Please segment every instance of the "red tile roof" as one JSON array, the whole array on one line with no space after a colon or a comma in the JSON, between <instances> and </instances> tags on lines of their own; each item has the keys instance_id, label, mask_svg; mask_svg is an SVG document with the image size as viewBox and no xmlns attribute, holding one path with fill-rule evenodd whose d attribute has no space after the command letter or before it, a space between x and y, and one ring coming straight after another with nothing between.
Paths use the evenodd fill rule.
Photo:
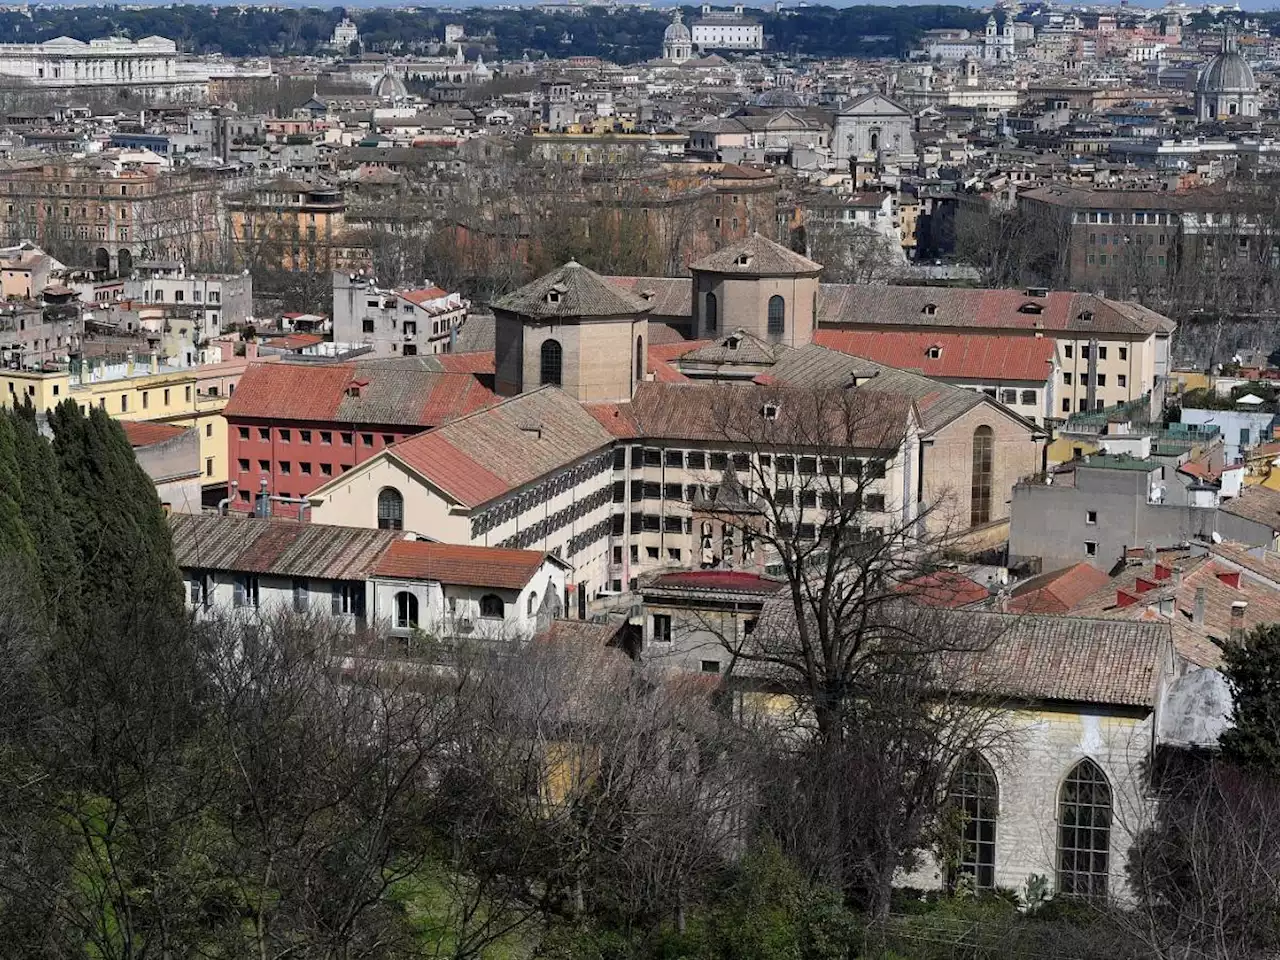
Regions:
<instances>
[{"instance_id":1,"label":"red tile roof","mask_svg":"<svg viewBox=\"0 0 1280 960\"><path fill-rule=\"evenodd\" d=\"M934 607L953 608L965 607L988 599L991 595L987 589L970 578L954 571L942 570L901 583L897 589L921 605Z\"/></svg>"},{"instance_id":2,"label":"red tile roof","mask_svg":"<svg viewBox=\"0 0 1280 960\"><path fill-rule=\"evenodd\" d=\"M330 420L334 418L351 374L350 365L309 365L281 363L269 365L252 363L244 372L224 411L226 417L246 417L291 420Z\"/></svg>"},{"instance_id":3,"label":"red tile roof","mask_svg":"<svg viewBox=\"0 0 1280 960\"><path fill-rule=\"evenodd\" d=\"M677 369L672 362L689 352L712 343L708 340L698 340L656 344L650 343L647 349L647 362L649 371L653 373L657 382L682 382L689 379Z\"/></svg>"},{"instance_id":4,"label":"red tile roof","mask_svg":"<svg viewBox=\"0 0 1280 960\"><path fill-rule=\"evenodd\" d=\"M119 421L132 447L141 447L163 442L171 439L185 432L188 428L167 424L142 421Z\"/></svg>"},{"instance_id":5,"label":"red tile roof","mask_svg":"<svg viewBox=\"0 0 1280 960\"><path fill-rule=\"evenodd\" d=\"M467 506L474 506L501 495L509 489L508 484L467 455L453 447L442 434L429 432L411 438L389 448L392 455L428 479L450 497Z\"/></svg>"},{"instance_id":6,"label":"red tile roof","mask_svg":"<svg viewBox=\"0 0 1280 960\"><path fill-rule=\"evenodd\" d=\"M297 420L433 427L493 404L498 399L482 375L469 372L442 372L435 370L389 366L385 362L374 361L362 363L310 364L285 363L253 364L246 369L224 411L225 417L271 420ZM358 383L363 389L348 397L347 388Z\"/></svg>"},{"instance_id":7,"label":"red tile roof","mask_svg":"<svg viewBox=\"0 0 1280 960\"><path fill-rule=\"evenodd\" d=\"M404 292L400 294L404 299L413 303L419 305L427 301L439 299L449 295L446 291L438 287L434 287Z\"/></svg>"},{"instance_id":8,"label":"red tile roof","mask_svg":"<svg viewBox=\"0 0 1280 960\"><path fill-rule=\"evenodd\" d=\"M1013 590L1008 607L1011 613L1066 613L1086 598L1111 581L1107 574L1085 562L1080 562L1070 567L1033 577L1020 584Z\"/></svg>"},{"instance_id":9,"label":"red tile roof","mask_svg":"<svg viewBox=\"0 0 1280 960\"><path fill-rule=\"evenodd\" d=\"M440 354L435 357L443 371L451 373L495 374L495 360L493 351L480 351L476 352L449 354Z\"/></svg>"},{"instance_id":10,"label":"red tile roof","mask_svg":"<svg viewBox=\"0 0 1280 960\"><path fill-rule=\"evenodd\" d=\"M547 556L542 552L401 540L391 544L378 561L374 569L376 576L432 580L455 585L521 590L539 570Z\"/></svg>"},{"instance_id":11,"label":"red tile roof","mask_svg":"<svg viewBox=\"0 0 1280 960\"><path fill-rule=\"evenodd\" d=\"M814 332L814 342L822 346L897 368L920 370L925 376L951 378L973 378L1043 382L1050 377L1056 342L1050 338L1020 337L974 334L821 329ZM930 347L941 347L939 357L930 358Z\"/></svg>"},{"instance_id":12,"label":"red tile roof","mask_svg":"<svg viewBox=\"0 0 1280 960\"><path fill-rule=\"evenodd\" d=\"M263 338L263 343L269 347L282 349L297 350L323 342L324 338L319 334L297 333Z\"/></svg>"}]
</instances>

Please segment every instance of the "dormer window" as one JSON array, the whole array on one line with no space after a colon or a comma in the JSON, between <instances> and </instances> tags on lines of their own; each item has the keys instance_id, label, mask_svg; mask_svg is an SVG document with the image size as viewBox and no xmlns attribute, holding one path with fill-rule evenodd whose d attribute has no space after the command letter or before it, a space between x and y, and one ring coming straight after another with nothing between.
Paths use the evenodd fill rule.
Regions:
<instances>
[{"instance_id":1,"label":"dormer window","mask_svg":"<svg viewBox=\"0 0 1280 960\"><path fill-rule=\"evenodd\" d=\"M774 403L766 403L763 407L761 412L764 419L771 421L777 421L780 410L779 404Z\"/></svg>"},{"instance_id":2,"label":"dormer window","mask_svg":"<svg viewBox=\"0 0 1280 960\"><path fill-rule=\"evenodd\" d=\"M553 304L558 304L560 301L560 293L554 289L549 291L546 298L548 303Z\"/></svg>"},{"instance_id":3,"label":"dormer window","mask_svg":"<svg viewBox=\"0 0 1280 960\"><path fill-rule=\"evenodd\" d=\"M725 342L727 349L734 351L738 350L740 342L740 338L736 336L729 336Z\"/></svg>"},{"instance_id":4,"label":"dormer window","mask_svg":"<svg viewBox=\"0 0 1280 960\"><path fill-rule=\"evenodd\" d=\"M929 359L940 359L942 355L942 347L938 345L933 345L927 348L926 354Z\"/></svg>"},{"instance_id":5,"label":"dormer window","mask_svg":"<svg viewBox=\"0 0 1280 960\"><path fill-rule=\"evenodd\" d=\"M927 303L922 310L922 314L926 316L934 316L937 312L937 305L932 303Z\"/></svg>"},{"instance_id":6,"label":"dormer window","mask_svg":"<svg viewBox=\"0 0 1280 960\"><path fill-rule=\"evenodd\" d=\"M369 381L360 380L353 381L346 387L345 394L347 397L359 399L362 396L363 390L367 385Z\"/></svg>"},{"instance_id":7,"label":"dormer window","mask_svg":"<svg viewBox=\"0 0 1280 960\"><path fill-rule=\"evenodd\" d=\"M1043 310L1043 305L1038 303L1028 301L1022 304L1019 308L1019 312L1025 314L1040 314Z\"/></svg>"},{"instance_id":8,"label":"dormer window","mask_svg":"<svg viewBox=\"0 0 1280 960\"><path fill-rule=\"evenodd\" d=\"M749 266L751 258L749 254L744 253L738 255L735 260L735 265L742 266Z\"/></svg>"}]
</instances>

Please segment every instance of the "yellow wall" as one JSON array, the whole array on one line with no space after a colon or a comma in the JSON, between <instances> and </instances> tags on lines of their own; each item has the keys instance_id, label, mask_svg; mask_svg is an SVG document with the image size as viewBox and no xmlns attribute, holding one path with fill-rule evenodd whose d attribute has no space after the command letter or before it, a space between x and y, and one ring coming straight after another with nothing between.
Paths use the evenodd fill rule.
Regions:
<instances>
[{"instance_id":1,"label":"yellow wall","mask_svg":"<svg viewBox=\"0 0 1280 960\"><path fill-rule=\"evenodd\" d=\"M1096 441L1078 436L1062 435L1056 437L1047 447L1047 459L1049 466L1064 463L1074 459L1077 448L1081 455L1092 455L1099 452L1099 445Z\"/></svg>"},{"instance_id":2,"label":"yellow wall","mask_svg":"<svg viewBox=\"0 0 1280 960\"><path fill-rule=\"evenodd\" d=\"M28 396L38 413L45 413L69 397L85 410L98 406L117 419L129 421L155 421L198 429L201 461L199 465L202 485L227 482L227 439L226 422L221 413L229 398L225 395L211 397L200 395L196 391L197 369L140 375L72 386L69 373L0 372L0 405L11 406Z\"/></svg>"}]
</instances>

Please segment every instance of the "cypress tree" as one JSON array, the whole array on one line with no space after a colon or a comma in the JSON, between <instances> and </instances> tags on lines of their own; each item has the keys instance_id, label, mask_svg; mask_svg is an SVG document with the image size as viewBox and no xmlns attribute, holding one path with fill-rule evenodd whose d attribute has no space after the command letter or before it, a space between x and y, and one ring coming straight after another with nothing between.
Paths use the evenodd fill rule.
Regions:
<instances>
[{"instance_id":1,"label":"cypress tree","mask_svg":"<svg viewBox=\"0 0 1280 960\"><path fill-rule=\"evenodd\" d=\"M1243 645L1232 645L1225 650L1223 672L1234 694L1233 726L1222 734L1220 745L1224 758L1237 765L1271 777L1280 776L1280 624L1264 624L1251 631Z\"/></svg>"},{"instance_id":2,"label":"cypress tree","mask_svg":"<svg viewBox=\"0 0 1280 960\"><path fill-rule=\"evenodd\" d=\"M183 615L181 580L172 549L171 534L152 481L139 466L121 426L100 409L94 409L85 417L75 403L67 400L50 415L54 434L53 447L64 497L81 561L82 607L94 615L110 615L117 626L157 620L176 623Z\"/></svg>"},{"instance_id":3,"label":"cypress tree","mask_svg":"<svg viewBox=\"0 0 1280 960\"><path fill-rule=\"evenodd\" d=\"M22 482L19 459L17 430L13 415L0 410L0 557L6 565L23 570L35 562L35 545L30 529L22 512L21 494Z\"/></svg>"},{"instance_id":4,"label":"cypress tree","mask_svg":"<svg viewBox=\"0 0 1280 960\"><path fill-rule=\"evenodd\" d=\"M50 443L39 433L34 410L29 404L13 415L17 460L20 474L19 495L20 510L33 540L40 587L40 598L48 626L52 629L79 630L81 621L79 559L58 469Z\"/></svg>"}]
</instances>

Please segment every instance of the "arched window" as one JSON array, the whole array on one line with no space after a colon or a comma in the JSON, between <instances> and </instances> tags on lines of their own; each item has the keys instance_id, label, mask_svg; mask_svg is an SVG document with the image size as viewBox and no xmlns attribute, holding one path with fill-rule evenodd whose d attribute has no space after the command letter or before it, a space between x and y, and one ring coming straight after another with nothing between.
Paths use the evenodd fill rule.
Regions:
<instances>
[{"instance_id":1,"label":"arched window","mask_svg":"<svg viewBox=\"0 0 1280 960\"><path fill-rule=\"evenodd\" d=\"M535 615L537 611L538 597L536 592L530 592L527 601L527 615L531 617Z\"/></svg>"},{"instance_id":2,"label":"arched window","mask_svg":"<svg viewBox=\"0 0 1280 960\"><path fill-rule=\"evenodd\" d=\"M403 530L404 503L403 496L396 488L386 487L379 492L377 500L377 508L378 528L385 530Z\"/></svg>"},{"instance_id":3,"label":"arched window","mask_svg":"<svg viewBox=\"0 0 1280 960\"><path fill-rule=\"evenodd\" d=\"M971 485L971 526L978 526L988 523L991 518L992 483L994 440L992 428L984 425L975 430L973 437Z\"/></svg>"},{"instance_id":4,"label":"arched window","mask_svg":"<svg viewBox=\"0 0 1280 960\"><path fill-rule=\"evenodd\" d=\"M637 337L636 341L635 358L635 380L637 384L644 380L646 369L646 360L643 337Z\"/></svg>"},{"instance_id":5,"label":"arched window","mask_svg":"<svg viewBox=\"0 0 1280 960\"><path fill-rule=\"evenodd\" d=\"M708 333L716 333L718 326L718 300L716 294L710 292L706 294L704 314L705 320L705 328Z\"/></svg>"},{"instance_id":6,"label":"arched window","mask_svg":"<svg viewBox=\"0 0 1280 960\"><path fill-rule=\"evenodd\" d=\"M1057 891L1061 894L1099 898L1107 896L1109 872L1110 830L1112 815L1111 790L1104 774L1092 760L1085 758L1075 765L1064 780L1060 793L1058 817L1057 872Z\"/></svg>"},{"instance_id":7,"label":"arched window","mask_svg":"<svg viewBox=\"0 0 1280 960\"><path fill-rule=\"evenodd\" d=\"M785 314L786 310L784 298L779 295L774 295L768 300L767 315L767 333L771 336L781 336L785 331Z\"/></svg>"},{"instance_id":8,"label":"arched window","mask_svg":"<svg viewBox=\"0 0 1280 960\"><path fill-rule=\"evenodd\" d=\"M395 594L394 602L395 606L395 628L400 629L416 629L418 625L418 598L413 594L407 591L402 591Z\"/></svg>"},{"instance_id":9,"label":"arched window","mask_svg":"<svg viewBox=\"0 0 1280 960\"><path fill-rule=\"evenodd\" d=\"M503 600L498 596L494 594L484 594L480 600L480 616L488 618L503 618L505 615L505 606Z\"/></svg>"},{"instance_id":10,"label":"arched window","mask_svg":"<svg viewBox=\"0 0 1280 960\"><path fill-rule=\"evenodd\" d=\"M554 339L548 339L542 343L540 351L540 384L562 386L563 353L560 343Z\"/></svg>"},{"instance_id":11,"label":"arched window","mask_svg":"<svg viewBox=\"0 0 1280 960\"><path fill-rule=\"evenodd\" d=\"M875 152L879 147L879 131L874 131L870 133L870 149Z\"/></svg>"},{"instance_id":12,"label":"arched window","mask_svg":"<svg viewBox=\"0 0 1280 960\"><path fill-rule=\"evenodd\" d=\"M994 889L996 819L998 811L998 789L994 771L984 758L974 751L968 754L957 767L949 786L948 803L963 816L960 854L953 873L948 879L953 885L959 876L971 876L976 889Z\"/></svg>"}]
</instances>

